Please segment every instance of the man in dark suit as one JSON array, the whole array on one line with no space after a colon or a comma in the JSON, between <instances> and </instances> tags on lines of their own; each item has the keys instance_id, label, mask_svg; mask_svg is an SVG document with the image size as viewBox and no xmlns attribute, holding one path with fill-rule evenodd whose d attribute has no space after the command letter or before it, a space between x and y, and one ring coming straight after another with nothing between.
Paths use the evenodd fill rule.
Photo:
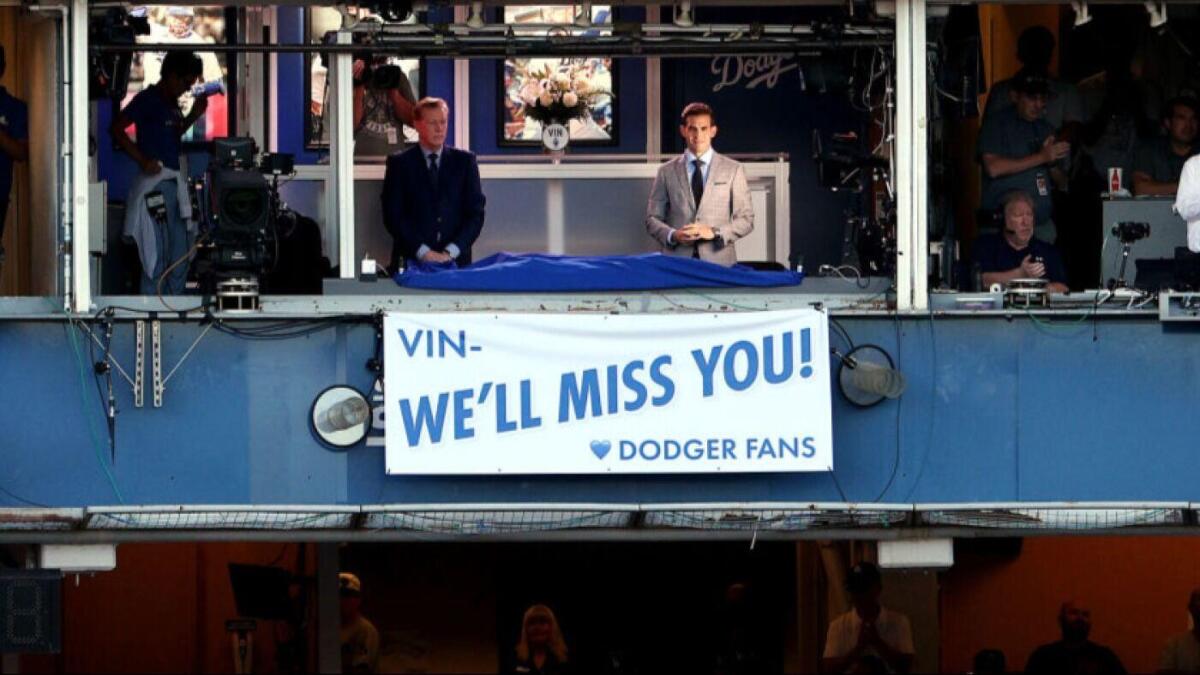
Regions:
<instances>
[{"instance_id":1,"label":"man in dark suit","mask_svg":"<svg viewBox=\"0 0 1200 675\"><path fill-rule=\"evenodd\" d=\"M395 273L401 260L434 263L456 262L460 268L471 263L471 248L483 227L485 198L482 192L478 165L474 154L446 146L449 110L445 100L426 96L413 107L414 124L419 136L419 144L388 157L382 196L384 223L394 240L391 269Z\"/></svg>"}]
</instances>

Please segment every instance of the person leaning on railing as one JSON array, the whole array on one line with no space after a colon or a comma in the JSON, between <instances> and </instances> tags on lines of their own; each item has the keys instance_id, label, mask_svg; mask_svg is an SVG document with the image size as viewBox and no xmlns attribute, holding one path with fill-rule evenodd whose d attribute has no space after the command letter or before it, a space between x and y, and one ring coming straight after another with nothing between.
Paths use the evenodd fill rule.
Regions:
<instances>
[{"instance_id":1,"label":"person leaning on railing","mask_svg":"<svg viewBox=\"0 0 1200 675\"><path fill-rule=\"evenodd\" d=\"M985 233L976 240L973 251L973 260L981 273L982 283L985 289L994 284L1005 284L1016 279L1048 279L1048 292L1061 293L1068 291L1067 274L1057 249L1052 245L1034 237L1037 217L1033 199L1027 192L1017 190L1007 193L1002 200L1004 219L1003 230L999 233Z\"/></svg>"}]
</instances>

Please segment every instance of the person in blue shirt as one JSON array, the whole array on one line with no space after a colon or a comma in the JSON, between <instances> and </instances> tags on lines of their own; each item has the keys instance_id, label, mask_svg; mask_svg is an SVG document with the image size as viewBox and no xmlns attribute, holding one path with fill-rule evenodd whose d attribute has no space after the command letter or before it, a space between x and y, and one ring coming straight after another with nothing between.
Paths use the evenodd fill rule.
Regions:
<instances>
[{"instance_id":1,"label":"person in blue shirt","mask_svg":"<svg viewBox=\"0 0 1200 675\"><path fill-rule=\"evenodd\" d=\"M25 162L28 158L28 115L26 103L12 96L4 87L0 85L0 266L4 261L5 251L2 240L10 198L13 176L13 162ZM0 78L5 74L6 67L5 49L0 45Z\"/></svg>"},{"instance_id":2,"label":"person in blue shirt","mask_svg":"<svg viewBox=\"0 0 1200 675\"><path fill-rule=\"evenodd\" d=\"M1018 190L1006 194L1003 199L1004 223L1002 232L983 234L974 243L973 258L981 273L983 286L987 288L996 283L1005 284L1016 279L1037 279L1044 278L1048 280L1047 291L1054 293L1065 293L1068 289L1067 275L1058 251L1054 246L1034 237L1036 214L1034 201L1029 193Z\"/></svg>"},{"instance_id":3,"label":"person in blue shirt","mask_svg":"<svg viewBox=\"0 0 1200 675\"><path fill-rule=\"evenodd\" d=\"M159 278L166 269L186 255L191 246L187 225L180 211L178 174L181 166L182 136L207 110L207 97L196 97L186 117L180 109L179 98L197 82L203 71L202 62L193 52L169 52L163 60L160 80L138 94L115 117L109 129L114 142L140 167L141 179L161 178L151 188L163 195L167 214L165 224L160 224L152 243L157 247L154 269L143 269L141 293L155 294ZM165 282L165 290L171 294L181 294L185 288L188 267L185 263L174 266ZM139 189L140 180L135 180L126 208L136 208L134 204L148 191ZM136 125L136 142L126 133L130 125ZM139 246L152 244L139 240Z\"/></svg>"}]
</instances>

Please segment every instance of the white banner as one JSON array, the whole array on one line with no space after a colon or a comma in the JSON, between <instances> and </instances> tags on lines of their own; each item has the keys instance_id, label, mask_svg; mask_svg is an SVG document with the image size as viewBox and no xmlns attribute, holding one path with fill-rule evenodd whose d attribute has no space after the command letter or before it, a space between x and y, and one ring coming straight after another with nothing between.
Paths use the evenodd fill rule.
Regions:
<instances>
[{"instance_id":1,"label":"white banner","mask_svg":"<svg viewBox=\"0 0 1200 675\"><path fill-rule=\"evenodd\" d=\"M814 310L716 314L631 315L391 313L384 318L386 469L389 474L577 474L825 471L832 468L830 365L827 316Z\"/></svg>"}]
</instances>

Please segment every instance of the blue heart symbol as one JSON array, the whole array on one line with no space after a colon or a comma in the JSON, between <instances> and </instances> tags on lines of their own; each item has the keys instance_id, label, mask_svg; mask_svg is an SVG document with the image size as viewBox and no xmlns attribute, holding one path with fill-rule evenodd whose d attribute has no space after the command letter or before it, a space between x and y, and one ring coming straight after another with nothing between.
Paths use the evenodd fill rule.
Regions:
<instances>
[{"instance_id":1,"label":"blue heart symbol","mask_svg":"<svg viewBox=\"0 0 1200 675\"><path fill-rule=\"evenodd\" d=\"M610 451L612 446L611 441L592 441L590 444L590 449L597 458L603 460Z\"/></svg>"}]
</instances>

